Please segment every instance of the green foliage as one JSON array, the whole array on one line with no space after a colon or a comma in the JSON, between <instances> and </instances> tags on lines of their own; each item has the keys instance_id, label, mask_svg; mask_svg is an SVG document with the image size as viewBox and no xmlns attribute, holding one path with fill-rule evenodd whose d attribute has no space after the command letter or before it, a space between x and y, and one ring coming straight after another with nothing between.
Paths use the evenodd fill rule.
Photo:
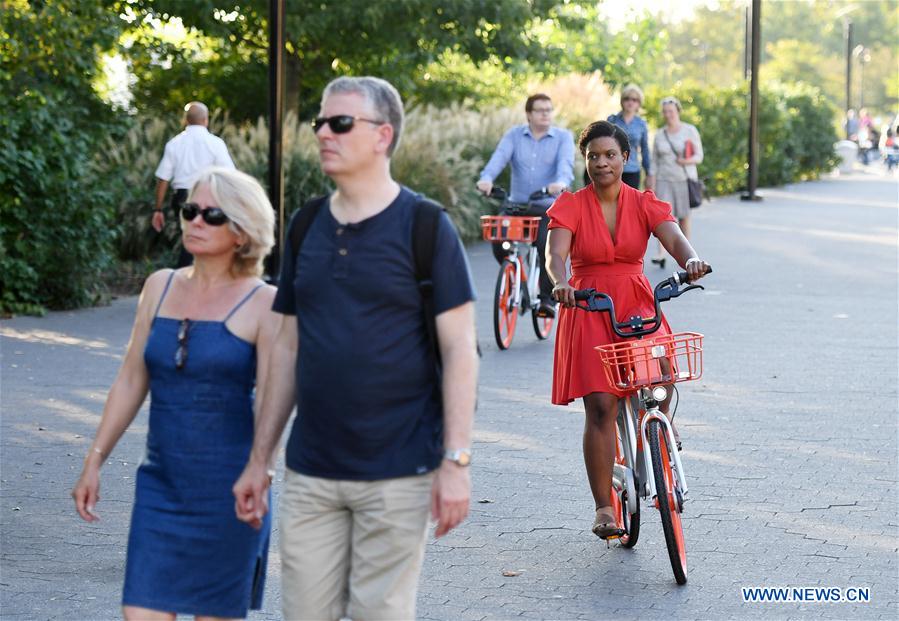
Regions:
<instances>
[{"instance_id":1,"label":"green foliage","mask_svg":"<svg viewBox=\"0 0 899 621\"><path fill-rule=\"evenodd\" d=\"M556 67L568 53L562 46L547 45L531 26L550 19L574 27L579 17L559 14L557 6L589 3L554 0L406 0L375 2L364 0L294 0L288 3L285 19L285 49L286 110L308 119L317 108L320 95L328 81L340 75L378 75L392 82L408 101L446 103L445 92L461 97L483 93L485 87L467 78L481 68L496 68L526 74L528 68ZM136 0L128 5L133 17L131 31L121 52L128 58L137 77L135 104L140 112L158 113L180 107L185 101L197 98L227 109L234 119L251 120L266 112L268 1L252 0L221 10L207 0ZM170 23L177 16L188 30L181 39L152 30L153 23ZM435 72L454 81L448 85L436 83ZM496 80L497 88L505 86L504 80Z\"/></svg>"},{"instance_id":2,"label":"green foliage","mask_svg":"<svg viewBox=\"0 0 899 621\"><path fill-rule=\"evenodd\" d=\"M899 32L899 11L895 0L792 0L761 3L761 56L760 77L763 84L778 82L809 85L818 88L836 110L845 108L845 23L850 20L853 25L853 42L870 50L870 61L862 66L859 57L852 58L851 106L858 108L862 102L878 114L895 114L899 93L893 88L899 56L895 33ZM656 75L650 82L658 87L670 89L692 84L705 88L736 84L743 80L745 40L745 11L748 3L742 0L722 0L711 5L698 6L691 18L663 27L669 37L667 48L656 66Z\"/></svg>"},{"instance_id":3,"label":"green foliage","mask_svg":"<svg viewBox=\"0 0 899 621\"><path fill-rule=\"evenodd\" d=\"M833 169L836 163L833 145L837 138L832 121L836 111L816 89L806 86L789 86L774 84L761 90L759 110L759 186L776 186L803 179L812 178ZM696 125L702 139L705 160L698 168L712 195L733 193L746 187L746 164L748 148L748 91L743 87L707 89L683 87L669 92L654 88L648 90L646 100L649 120L656 128L664 125L658 102L665 96L674 95L682 102L681 120Z\"/></svg>"},{"instance_id":4,"label":"green foliage","mask_svg":"<svg viewBox=\"0 0 899 621\"><path fill-rule=\"evenodd\" d=\"M101 292L99 275L109 266L114 232L108 189L93 175L89 164L101 138L119 129L109 111L94 94L90 83L96 69L96 51L113 44L118 35L118 24L110 2L64 0L48 3L18 1L6 1L0 16L0 109L4 110L0 120L0 313L41 313L44 307L69 308L92 303Z\"/></svg>"}]
</instances>

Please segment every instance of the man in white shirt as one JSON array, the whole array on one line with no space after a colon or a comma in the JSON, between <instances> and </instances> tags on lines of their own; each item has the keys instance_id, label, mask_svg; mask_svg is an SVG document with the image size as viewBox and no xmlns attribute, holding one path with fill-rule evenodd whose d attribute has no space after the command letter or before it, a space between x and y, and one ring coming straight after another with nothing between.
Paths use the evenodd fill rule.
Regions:
<instances>
[{"instance_id":1,"label":"man in white shirt","mask_svg":"<svg viewBox=\"0 0 899 621\"><path fill-rule=\"evenodd\" d=\"M235 167L223 140L208 131L209 112L207 107L201 102L191 102L185 106L186 128L166 144L163 156L155 172L157 180L155 205L152 221L153 228L158 232L162 231L165 221L163 206L166 193L170 184L174 191L170 204L173 216L177 222L180 208L185 201L194 182L199 173L210 166ZM182 248L177 267L191 264L191 256Z\"/></svg>"}]
</instances>

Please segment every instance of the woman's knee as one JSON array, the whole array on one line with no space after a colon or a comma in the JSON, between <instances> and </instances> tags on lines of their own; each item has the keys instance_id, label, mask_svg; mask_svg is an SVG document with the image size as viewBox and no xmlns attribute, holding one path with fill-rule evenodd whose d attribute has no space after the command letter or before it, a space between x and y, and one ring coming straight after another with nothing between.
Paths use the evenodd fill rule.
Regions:
<instances>
[{"instance_id":1,"label":"woman's knee","mask_svg":"<svg viewBox=\"0 0 899 621\"><path fill-rule=\"evenodd\" d=\"M588 424L601 425L608 424L610 420L614 420L617 415L618 403L618 397L607 393L593 393L584 397L585 409Z\"/></svg>"}]
</instances>

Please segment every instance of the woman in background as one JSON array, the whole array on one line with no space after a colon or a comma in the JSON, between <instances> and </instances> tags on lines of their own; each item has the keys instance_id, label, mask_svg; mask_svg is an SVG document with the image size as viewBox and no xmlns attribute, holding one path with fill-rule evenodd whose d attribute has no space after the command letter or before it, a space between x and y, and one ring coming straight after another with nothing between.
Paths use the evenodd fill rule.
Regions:
<instances>
[{"instance_id":1,"label":"woman in background","mask_svg":"<svg viewBox=\"0 0 899 621\"><path fill-rule=\"evenodd\" d=\"M687 183L688 179L698 179L697 165L703 161L703 151L699 133L696 127L680 120L681 104L675 97L666 97L661 102L662 113L666 124L655 134L652 155L656 173L655 194L659 199L671 205L673 214L686 238L690 238L690 216L689 193ZM650 260L664 270L666 260L663 248L659 243L657 256Z\"/></svg>"}]
</instances>

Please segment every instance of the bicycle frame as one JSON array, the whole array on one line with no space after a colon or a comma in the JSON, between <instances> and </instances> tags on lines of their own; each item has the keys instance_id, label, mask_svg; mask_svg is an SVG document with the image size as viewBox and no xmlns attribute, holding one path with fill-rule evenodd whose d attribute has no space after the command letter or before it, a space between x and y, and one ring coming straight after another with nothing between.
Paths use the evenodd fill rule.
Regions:
<instances>
[{"instance_id":1,"label":"bicycle frame","mask_svg":"<svg viewBox=\"0 0 899 621\"><path fill-rule=\"evenodd\" d=\"M527 263L527 270L524 274L527 287L529 304L528 309L533 308L538 304L539 272L537 249L533 244L529 244L525 259ZM511 248L508 256L515 266L515 287L513 293L513 305L521 309L522 314L526 309L522 308L522 274L523 263L520 253L520 242L511 242Z\"/></svg>"}]
</instances>

